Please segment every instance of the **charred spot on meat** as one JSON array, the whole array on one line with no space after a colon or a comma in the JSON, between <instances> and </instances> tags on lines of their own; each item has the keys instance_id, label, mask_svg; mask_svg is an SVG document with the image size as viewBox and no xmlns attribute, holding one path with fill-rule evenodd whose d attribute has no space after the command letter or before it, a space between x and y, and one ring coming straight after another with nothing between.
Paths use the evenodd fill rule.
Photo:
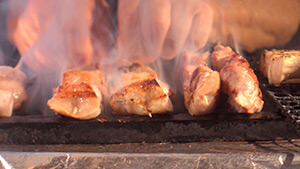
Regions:
<instances>
[{"instance_id":1,"label":"charred spot on meat","mask_svg":"<svg viewBox=\"0 0 300 169\"><path fill-rule=\"evenodd\" d=\"M122 77L122 85L120 89L113 93L110 99L110 106L112 109L113 113L120 114L127 114L146 115L151 117L150 114L164 113L173 111L173 106L171 101L171 97L173 93L169 86L159 80L154 70L147 66L138 63L134 63L128 66L122 66L119 73Z\"/></svg>"},{"instance_id":2,"label":"charred spot on meat","mask_svg":"<svg viewBox=\"0 0 300 169\"><path fill-rule=\"evenodd\" d=\"M211 62L214 68L220 71L220 75L222 84L222 89L229 97L228 101L230 106L235 112L252 114L261 111L264 103L262 99L262 95L257 78L250 66L247 60L240 55L233 52L230 47L225 47L221 45L216 45L211 57Z\"/></svg>"},{"instance_id":3,"label":"charred spot on meat","mask_svg":"<svg viewBox=\"0 0 300 169\"><path fill-rule=\"evenodd\" d=\"M54 92L53 97L48 101L48 105L51 109L60 114L70 117L84 120L94 118L98 116L101 112L102 104L104 96L106 93L106 89L104 85L104 78L101 70L95 69L90 69L85 70L70 70L64 73L64 76L62 82L59 86Z\"/></svg>"},{"instance_id":4,"label":"charred spot on meat","mask_svg":"<svg viewBox=\"0 0 300 169\"><path fill-rule=\"evenodd\" d=\"M209 53L205 53L201 55L195 54L187 54L184 56L186 63L184 67L184 81L183 85L184 91L185 106L191 115L202 115L212 113L216 107L218 102L219 97L220 85L220 80L219 73L211 69L206 62L206 56L209 56Z\"/></svg>"},{"instance_id":5,"label":"charred spot on meat","mask_svg":"<svg viewBox=\"0 0 300 169\"><path fill-rule=\"evenodd\" d=\"M278 86L283 83L300 83L300 51L296 50L271 50L273 51L264 50L261 56L260 61L260 70L264 76L268 79L269 84L274 84L272 85Z\"/></svg>"}]
</instances>

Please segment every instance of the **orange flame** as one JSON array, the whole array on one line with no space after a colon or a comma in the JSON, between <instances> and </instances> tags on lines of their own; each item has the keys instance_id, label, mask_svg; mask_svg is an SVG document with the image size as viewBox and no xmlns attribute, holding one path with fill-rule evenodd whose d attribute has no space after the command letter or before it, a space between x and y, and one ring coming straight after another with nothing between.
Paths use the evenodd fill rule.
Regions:
<instances>
[{"instance_id":1,"label":"orange flame","mask_svg":"<svg viewBox=\"0 0 300 169\"><path fill-rule=\"evenodd\" d=\"M195 0L186 1L172 0L153 0L149 1L133 0L125 0L119 1L118 8L118 20L119 34L117 42L119 53L130 60L145 62L151 62L159 57L166 59L171 59L173 58L188 47L191 50L196 51L202 48L206 43L209 37L212 28L213 14L209 5L203 1Z\"/></svg>"},{"instance_id":2,"label":"orange flame","mask_svg":"<svg viewBox=\"0 0 300 169\"><path fill-rule=\"evenodd\" d=\"M210 1L204 0L153 0L149 1L137 0L119 0L117 9L118 31L115 45L113 44L115 39L109 14L109 4L104 0L99 1L91 0L9 0L8 28L10 40L16 45L22 55L22 60L31 68L38 71L49 70L69 66L85 65L99 60L104 56L108 56L111 48L115 47L117 55L126 60L148 63L152 62L158 58L171 59L185 51L194 52L202 48L209 41L213 43L220 42L232 46L239 46L244 50L252 52L259 48L285 44L290 40L298 29L299 24L300 2L295 0L287 3L283 0L277 0L270 6L268 1L228 0L214 0Z\"/></svg>"},{"instance_id":3,"label":"orange flame","mask_svg":"<svg viewBox=\"0 0 300 169\"><path fill-rule=\"evenodd\" d=\"M22 54L32 46L39 36L39 34L45 30L49 25L54 13L55 1L47 1L47 5L45 5L45 1L41 0L25 0L22 4L22 8L15 3L21 2L13 0L9 2L9 8L10 6L8 18L9 36L11 40L18 48L20 53Z\"/></svg>"},{"instance_id":4,"label":"orange flame","mask_svg":"<svg viewBox=\"0 0 300 169\"><path fill-rule=\"evenodd\" d=\"M17 9L15 0L12 0L9 5L10 7L8 18L9 36L11 40L18 48L22 56L22 61L31 68L37 71L44 71L71 66L75 66L89 64L92 62L94 49L93 48L93 42L102 41L98 39L92 41L92 34L91 30L94 18L95 2L94 0L66 0L62 1L58 0L28 0L22 5L24 6ZM103 54L107 53L107 47L106 42L101 42L102 47L101 50L97 50L98 53ZM107 7L106 1L102 1L101 8ZM103 34L100 29L97 34L103 37ZM106 23L108 26L110 23Z\"/></svg>"}]
</instances>

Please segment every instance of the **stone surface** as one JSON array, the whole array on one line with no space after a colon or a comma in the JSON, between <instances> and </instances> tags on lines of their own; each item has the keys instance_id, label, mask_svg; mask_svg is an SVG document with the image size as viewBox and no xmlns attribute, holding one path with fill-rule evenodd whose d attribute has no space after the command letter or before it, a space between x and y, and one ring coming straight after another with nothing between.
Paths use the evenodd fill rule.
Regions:
<instances>
[{"instance_id":1,"label":"stone surface","mask_svg":"<svg viewBox=\"0 0 300 169\"><path fill-rule=\"evenodd\" d=\"M191 143L145 143L123 144L116 144L100 145L96 144L56 145L0 145L0 151L2 166L6 165L16 169L27 168L35 168L39 169L50 168L138 168L282 168L300 168L300 140L278 140L276 141L233 142L213 142Z\"/></svg>"},{"instance_id":2,"label":"stone surface","mask_svg":"<svg viewBox=\"0 0 300 169\"><path fill-rule=\"evenodd\" d=\"M180 169L185 168L278 168L283 165L287 158L287 155L278 153L268 154L261 154L257 153L249 154L225 154L221 153L213 154L160 154L151 154L105 153L1 153L1 155L11 167L18 169L19 168L34 168L38 169L55 168L176 168Z\"/></svg>"},{"instance_id":3,"label":"stone surface","mask_svg":"<svg viewBox=\"0 0 300 169\"><path fill-rule=\"evenodd\" d=\"M295 139L300 138L300 134L294 125L279 114L269 102L266 102L262 113L257 113L252 115L242 114L237 114L222 112L222 107L216 110L220 112L198 117L192 116L186 113L178 113L148 117L114 115L104 113L100 115L98 119L83 121L57 116L44 117L38 116L15 116L8 118L0 118L0 144L16 144L20 145L29 144L101 144L124 143L139 143L144 142L151 143L170 142L177 143L207 141L231 141L258 140Z\"/></svg>"}]
</instances>

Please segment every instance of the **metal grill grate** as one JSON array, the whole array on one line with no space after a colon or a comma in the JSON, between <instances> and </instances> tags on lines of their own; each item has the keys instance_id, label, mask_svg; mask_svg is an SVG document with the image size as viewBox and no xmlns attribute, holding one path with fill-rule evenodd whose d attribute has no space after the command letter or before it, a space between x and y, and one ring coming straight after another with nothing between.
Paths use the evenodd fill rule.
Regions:
<instances>
[{"instance_id":1,"label":"metal grill grate","mask_svg":"<svg viewBox=\"0 0 300 169\"><path fill-rule=\"evenodd\" d=\"M254 69L257 76L260 82L261 87L276 104L274 106L279 109L282 114L283 115L289 118L292 122L296 124L298 129L300 129L300 84L283 84L278 87L276 87L273 85L269 85L267 79L261 75L262 74L258 71L259 69L259 62L257 58L252 55L252 57L248 57L251 65Z\"/></svg>"},{"instance_id":2,"label":"metal grill grate","mask_svg":"<svg viewBox=\"0 0 300 169\"><path fill-rule=\"evenodd\" d=\"M267 89L267 93L272 97L273 97L275 102L277 102L280 107L281 111L283 115L288 117L300 126L300 84L285 84L278 87L272 86L274 85L263 84L263 86Z\"/></svg>"},{"instance_id":3,"label":"metal grill grate","mask_svg":"<svg viewBox=\"0 0 300 169\"><path fill-rule=\"evenodd\" d=\"M129 143L153 143L172 142L174 143L208 141L254 141L300 139L300 131L299 112L300 106L299 102L300 98L299 85L284 85L278 88L268 84L265 78L261 77L257 70L258 64L256 60L249 54L247 58L252 66L259 79L265 102L264 107L261 113L249 114L242 114L232 113L227 110L228 107L225 96L214 113L203 116L190 116L187 112L181 111L163 115L154 115L153 118L137 116L113 115L108 111L104 111L97 119L82 121L56 115L46 117L38 115L26 116L14 116L7 118L0 118L0 137L0 144L15 144L19 145L42 144L106 144ZM286 116L291 118L295 123L292 123L283 116L281 112Z\"/></svg>"}]
</instances>

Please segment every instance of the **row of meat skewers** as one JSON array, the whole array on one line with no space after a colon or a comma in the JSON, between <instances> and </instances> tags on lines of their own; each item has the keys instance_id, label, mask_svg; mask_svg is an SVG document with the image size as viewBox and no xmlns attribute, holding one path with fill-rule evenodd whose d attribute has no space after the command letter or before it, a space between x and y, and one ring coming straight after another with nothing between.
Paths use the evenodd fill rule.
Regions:
<instances>
[{"instance_id":1,"label":"row of meat skewers","mask_svg":"<svg viewBox=\"0 0 300 169\"><path fill-rule=\"evenodd\" d=\"M259 88L258 80L246 60L240 55L233 52L231 48L219 45L214 48L213 54L205 53L201 56L194 54L186 54L184 57L185 62L183 87L184 91L185 105L191 115L202 115L212 113L217 105L220 91L225 92L229 97L228 102L233 111L240 113L248 113L250 114L261 111L263 105L262 94ZM156 72L149 67L138 63L133 63L132 65L120 67L118 70L121 77L121 87L114 92L109 99L109 104L113 112L117 114L125 114L148 115L170 112L174 111L173 110L172 98L174 93L170 87L158 78ZM56 112L66 116L81 119L88 119L96 117L101 113L101 109L107 90L104 85L105 81L101 71L97 69L85 70L72 70L65 72L63 80L48 103L48 107ZM209 67L208 60L209 58L215 71Z\"/></svg>"},{"instance_id":2,"label":"row of meat skewers","mask_svg":"<svg viewBox=\"0 0 300 169\"><path fill-rule=\"evenodd\" d=\"M257 78L246 59L232 51L231 47L225 47L221 45L217 45L211 54L207 52L201 55L195 54L185 54L184 59L184 73L183 90L186 108L191 115L202 115L212 113L217 105L219 97L221 91L227 94L230 107L234 112L251 114L262 110L263 106L262 94L258 82ZM123 66L118 69L118 73L121 77L121 87L115 90L108 100L113 113L122 114L126 114L147 115L151 117L154 114L170 112L174 111L172 100L174 93L168 85L158 78L156 72L149 67L138 63L134 63L128 66ZM105 78L102 71L96 67L88 67L79 69L72 69L65 72L61 83L54 91L54 95L47 103L49 108L62 115L78 119L91 119L97 117L103 109L104 101L108 94ZM27 98L22 97L23 101ZM15 105L19 105L16 101ZM12 115L8 113L6 116Z\"/></svg>"},{"instance_id":3,"label":"row of meat skewers","mask_svg":"<svg viewBox=\"0 0 300 169\"><path fill-rule=\"evenodd\" d=\"M263 105L262 95L257 78L246 59L232 51L231 47L225 47L221 45L216 45L211 55L208 53L204 53L204 56L200 58L198 57L188 56L188 63L185 67L185 76L184 89L185 105L191 115L198 115L207 114L213 112L218 102L220 87L222 87L221 91L228 95L228 103L233 112L251 114L262 111ZM214 70L209 67L206 58L210 58L210 61Z\"/></svg>"}]
</instances>

